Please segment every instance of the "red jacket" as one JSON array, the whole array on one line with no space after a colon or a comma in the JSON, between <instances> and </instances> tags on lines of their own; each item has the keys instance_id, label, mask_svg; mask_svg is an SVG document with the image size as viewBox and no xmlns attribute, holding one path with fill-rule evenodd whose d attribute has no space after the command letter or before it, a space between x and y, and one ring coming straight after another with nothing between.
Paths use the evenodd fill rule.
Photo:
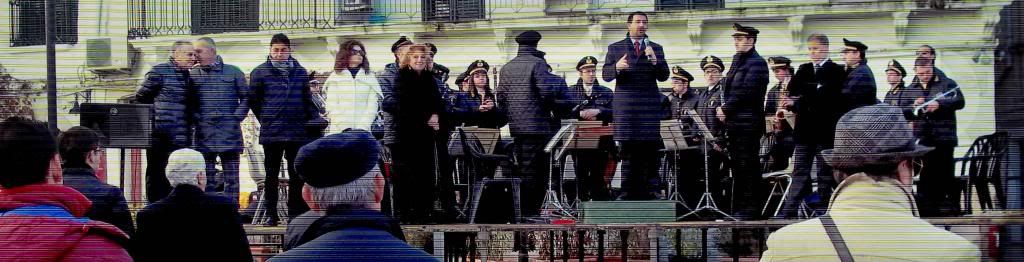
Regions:
<instances>
[{"instance_id":1,"label":"red jacket","mask_svg":"<svg viewBox=\"0 0 1024 262\"><path fill-rule=\"evenodd\" d=\"M114 226L103 222L89 220L84 216L91 206L91 202L83 195L71 188L59 185L36 184L9 189L0 189L0 261L133 261L124 247L128 239L127 235Z\"/></svg>"}]
</instances>

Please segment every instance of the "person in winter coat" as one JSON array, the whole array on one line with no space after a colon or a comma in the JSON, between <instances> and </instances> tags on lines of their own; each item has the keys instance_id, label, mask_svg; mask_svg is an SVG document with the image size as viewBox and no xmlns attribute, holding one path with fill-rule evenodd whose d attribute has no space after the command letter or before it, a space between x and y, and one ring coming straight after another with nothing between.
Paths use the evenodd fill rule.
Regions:
<instances>
[{"instance_id":1,"label":"person in winter coat","mask_svg":"<svg viewBox=\"0 0 1024 262\"><path fill-rule=\"evenodd\" d=\"M562 115L562 119L574 119L582 121L600 121L604 123L611 123L614 113L612 106L614 99L614 94L612 90L599 84L596 71L598 63L596 57L588 56L581 59L577 64L576 69L580 77L576 84L568 88L565 93L566 101ZM615 148L612 136L604 136L598 139L598 149L584 149L576 150L572 153L575 173L580 182L578 188L579 199L586 201L592 200L601 201L611 200L609 189L605 177L610 160L610 154Z\"/></svg>"},{"instance_id":2,"label":"person in winter coat","mask_svg":"<svg viewBox=\"0 0 1024 262\"><path fill-rule=\"evenodd\" d=\"M788 194L779 214L779 218L795 218L801 201L813 192L811 179L813 171L817 177L818 193L822 195L823 204L821 208L827 207L828 196L836 184L831 175L831 168L819 162L815 164L816 155L822 150L832 148L835 124L842 115L848 111L844 106L846 101L854 97L847 97L842 94L846 73L844 68L830 59L829 37L822 34L812 34L806 41L810 62L802 64L798 67L790 82L789 93L790 100L783 100L781 108L795 112L796 120L793 132L795 145L793 154L792 193ZM812 204L811 208L820 208Z\"/></svg>"},{"instance_id":3,"label":"person in winter coat","mask_svg":"<svg viewBox=\"0 0 1024 262\"><path fill-rule=\"evenodd\" d=\"M145 79L136 93L135 103L152 104L154 108L154 120L151 147L146 150L147 161L146 178L146 198L149 203L155 202L167 195L172 190L164 174L168 156L175 150L193 146L193 132L195 121L192 115L196 109L195 101L196 97L195 89L191 86L190 71L196 62L194 48L191 42L185 41L176 41L172 46L171 56L169 62L156 65L145 75Z\"/></svg>"},{"instance_id":4,"label":"person in winter coat","mask_svg":"<svg viewBox=\"0 0 1024 262\"><path fill-rule=\"evenodd\" d=\"M382 96L381 100L382 108L384 103L397 100L389 95L397 94L394 90L399 76L400 62L401 57L406 53L409 47L415 43L404 36L402 36L392 45L391 50L395 58L395 62L386 65L384 70L377 77ZM395 142L395 127L394 116L385 110L379 110L378 116L370 130L375 136L382 141L385 146L389 146ZM431 52L428 50L428 68L434 77L438 92L442 98L450 98L449 89L445 82L446 80L447 71L431 67L434 65L432 55L437 51ZM451 127L446 127L445 123L441 123L441 129L450 131ZM445 103L445 109L447 113L451 111L451 105Z\"/></svg>"},{"instance_id":5,"label":"person in winter coat","mask_svg":"<svg viewBox=\"0 0 1024 262\"><path fill-rule=\"evenodd\" d=\"M279 174L283 157L287 160L289 177L288 218L290 219L308 210L308 206L302 201L299 192L303 183L295 174L292 164L299 148L319 135L317 128L308 125L321 119L313 100L309 86L310 78L306 70L291 54L291 42L285 34L276 34L271 39L269 55L267 61L256 67L250 74L250 97L248 101L253 112L260 124L259 142L263 147L265 155L264 163L267 176L264 182L264 204L269 217L267 225L275 225L279 222L277 204L278 200Z\"/></svg>"},{"instance_id":6,"label":"person in winter coat","mask_svg":"<svg viewBox=\"0 0 1024 262\"><path fill-rule=\"evenodd\" d=\"M540 33L531 30L519 34L515 39L519 46L517 56L503 66L500 72L501 79L496 90L497 106L506 110L510 133L513 139L514 152L519 162L519 174L524 180L522 191L522 214L527 217L539 214L544 192L545 179L548 175L549 157L544 155L543 147L557 131L559 122L555 116L558 109L555 97L554 85L547 84L558 79L550 80L555 76L548 72L549 66L544 58L545 53L536 48L542 37Z\"/></svg>"},{"instance_id":7,"label":"person in winter coat","mask_svg":"<svg viewBox=\"0 0 1024 262\"><path fill-rule=\"evenodd\" d=\"M692 75L680 66L674 66L670 77L672 84L672 90L667 97L668 108L669 112L665 115L670 119L682 121L685 128L697 128L692 127L693 123L692 119L686 115L686 110L696 110L701 101L703 94L700 90L691 88L690 84L694 78Z\"/></svg>"},{"instance_id":8,"label":"person in winter coat","mask_svg":"<svg viewBox=\"0 0 1024 262\"><path fill-rule=\"evenodd\" d=\"M832 197L827 213L823 216L787 226L771 234L767 241L767 249L760 261L980 261L981 254L976 246L962 237L920 219L911 192L913 177L913 159L929 152L932 148L916 144L909 125L900 108L883 104L862 107L851 111L841 118L836 127L835 148L822 151L822 158L836 170L836 180L841 181Z\"/></svg>"},{"instance_id":9,"label":"person in winter coat","mask_svg":"<svg viewBox=\"0 0 1024 262\"><path fill-rule=\"evenodd\" d=\"M198 109L195 116L197 120L196 133L197 145L196 149L201 152L207 160L207 192L222 191L236 203L238 202L240 153L244 150L240 122L249 115L249 89L244 73L237 67L225 64L217 53L215 41L205 36L195 41L196 54L199 65L189 72L198 94ZM223 168L223 173L217 173L216 164L219 157Z\"/></svg>"},{"instance_id":10,"label":"person in winter coat","mask_svg":"<svg viewBox=\"0 0 1024 262\"><path fill-rule=\"evenodd\" d=\"M702 121L714 139L705 136L700 128L696 127L701 136L698 142L701 147L698 167L700 171L698 179L702 179L707 171L709 187L716 199L726 199L724 195L718 193L725 192L720 185L723 177L727 176L728 172L727 168L724 164L726 157L724 153L724 129L724 124L717 118L717 110L724 100L722 87L723 82L724 63L719 57L709 55L702 59L700 65L708 88L702 93L696 110ZM689 193L684 193L684 199L690 199L695 206L704 189L697 185L697 192ZM705 158L703 146L707 145L707 155ZM705 159L707 163L705 169Z\"/></svg>"},{"instance_id":11,"label":"person in winter coat","mask_svg":"<svg viewBox=\"0 0 1024 262\"><path fill-rule=\"evenodd\" d=\"M122 190L101 180L96 176L95 171L99 166L102 155L101 140L101 135L86 127L76 126L60 134L58 138L58 151L63 161L63 184L78 191L87 197L93 204L86 216L91 219L109 223L114 225L129 235L134 234L134 224Z\"/></svg>"},{"instance_id":12,"label":"person in winter coat","mask_svg":"<svg viewBox=\"0 0 1024 262\"><path fill-rule=\"evenodd\" d=\"M890 89L886 94L883 103L889 104L896 107L904 109L905 117L909 120L913 116L912 107L913 103L916 98L905 96L907 93L905 81L903 80L906 76L907 72L904 68L897 60L894 59L889 62L885 71Z\"/></svg>"},{"instance_id":13,"label":"person in winter coat","mask_svg":"<svg viewBox=\"0 0 1024 262\"><path fill-rule=\"evenodd\" d=\"M460 90L455 92L451 115L452 126L474 126L484 128L501 128L507 124L507 116L505 111L501 108L497 107L494 92L491 87L488 75L490 67L485 60L477 60L470 65L467 69L467 74L461 83L465 86Z\"/></svg>"},{"instance_id":14,"label":"person in winter coat","mask_svg":"<svg viewBox=\"0 0 1024 262\"><path fill-rule=\"evenodd\" d=\"M935 73L933 60L925 58L917 58L914 69L916 76L913 83L907 87L907 95L915 100L910 107L904 107L904 112L908 112L921 145L935 147L935 150L923 156L923 167L920 174L921 181L918 185L918 195L921 200L920 207L923 216L954 216L959 214L960 189L954 176L955 166L953 159L953 151L958 143L956 117L956 111L965 108L965 98L955 80ZM923 107L920 111L914 112L916 107Z\"/></svg>"},{"instance_id":15,"label":"person in winter coat","mask_svg":"<svg viewBox=\"0 0 1024 262\"><path fill-rule=\"evenodd\" d=\"M66 186L46 184L48 169L56 151L55 141L44 123L20 117L12 117L0 122L0 163L5 169L0 175L0 261L133 261L125 247L129 236L113 225L84 217L93 205L88 198L72 188Z\"/></svg>"},{"instance_id":16,"label":"person in winter coat","mask_svg":"<svg viewBox=\"0 0 1024 262\"><path fill-rule=\"evenodd\" d=\"M370 71L369 63L364 45L356 40L349 40L340 45L335 61L334 71L324 84L325 102L329 124L328 133L337 133L353 127L370 131L379 110L379 105L382 95L378 81Z\"/></svg>"},{"instance_id":17,"label":"person in winter coat","mask_svg":"<svg viewBox=\"0 0 1024 262\"><path fill-rule=\"evenodd\" d=\"M303 147L297 159L296 168L306 182L302 197L311 205L312 210L302 215L288 225L284 245L285 251L268 260L274 262L299 261L438 261L430 255L405 243L403 231L397 222L380 212L384 191L384 180L377 165L380 148L378 143L368 131L357 129L349 129L317 140ZM339 171L333 168L339 164L350 167Z\"/></svg>"},{"instance_id":18,"label":"person in winter coat","mask_svg":"<svg viewBox=\"0 0 1024 262\"><path fill-rule=\"evenodd\" d=\"M447 146L443 141L447 139L447 134L440 132L440 124L446 111L434 77L429 68L428 47L413 43L401 57L398 74L392 93L386 95L382 104L383 110L393 116L394 143L391 150L395 165L395 187L396 207L403 221L409 223L430 223L436 219L433 211L437 193L435 189L443 172L440 165L447 160Z\"/></svg>"},{"instance_id":19,"label":"person in winter coat","mask_svg":"<svg viewBox=\"0 0 1024 262\"><path fill-rule=\"evenodd\" d=\"M648 29L648 15L642 12L633 12L627 18L627 25L629 32L626 38L608 46L606 56L602 70L602 79L607 82L616 81L614 107L614 140L620 143L619 149L622 160L622 189L625 193L619 198L627 200L650 200L655 199L658 184L658 168L660 164L659 150L662 146L659 130L659 124L664 112L661 107L663 96L658 89L657 82L667 81L670 73L662 46L651 41L646 33Z\"/></svg>"},{"instance_id":20,"label":"person in winter coat","mask_svg":"<svg viewBox=\"0 0 1024 262\"><path fill-rule=\"evenodd\" d=\"M252 256L245 230L242 226L237 207L234 201L221 195L204 193L202 189L205 183L204 158L199 152L191 149L181 149L171 154L171 163L168 168L168 177L174 186L170 195L162 200L147 206L137 214L138 229L133 242L133 254L137 261L186 261L191 260L214 261L252 261Z\"/></svg>"},{"instance_id":21,"label":"person in winter coat","mask_svg":"<svg viewBox=\"0 0 1024 262\"><path fill-rule=\"evenodd\" d=\"M864 106L875 104L879 102L876 96L876 90L877 88L872 71L868 65L868 61L866 57L867 46L860 42L847 40L843 38L845 46L842 52L843 59L846 63L847 75L841 94L848 98L841 103L845 112Z\"/></svg>"},{"instance_id":22,"label":"person in winter coat","mask_svg":"<svg viewBox=\"0 0 1024 262\"><path fill-rule=\"evenodd\" d=\"M667 110L666 114L667 120L673 120L680 124L684 130L684 135L693 136L701 134L692 116L685 114L689 110L697 110L702 102L703 91L690 87L694 77L680 66L672 66L670 78L672 85L672 91L666 97L664 106ZM703 150L686 150L670 151L667 165L674 166L676 170L676 188L685 201L690 201L697 204L704 190L703 180L704 176L703 170L704 166ZM697 140L689 140L696 144Z\"/></svg>"},{"instance_id":23,"label":"person in winter coat","mask_svg":"<svg viewBox=\"0 0 1024 262\"><path fill-rule=\"evenodd\" d=\"M760 56L755 47L759 31L755 28L734 24L733 40L737 51L724 81L723 87L724 101L717 113L719 119L725 126L727 146L735 185L734 207L733 214L740 219L753 219L757 214L762 205L754 194L758 191L761 179L759 155L760 139L765 130L763 107L769 81L769 71L766 60Z\"/></svg>"}]
</instances>

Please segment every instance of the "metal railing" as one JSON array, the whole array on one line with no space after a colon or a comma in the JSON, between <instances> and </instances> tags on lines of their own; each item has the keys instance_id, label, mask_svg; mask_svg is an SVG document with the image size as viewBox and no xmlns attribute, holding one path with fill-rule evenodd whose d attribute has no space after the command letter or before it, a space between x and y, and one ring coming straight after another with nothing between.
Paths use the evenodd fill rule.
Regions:
<instances>
[{"instance_id":1,"label":"metal railing","mask_svg":"<svg viewBox=\"0 0 1024 262\"><path fill-rule=\"evenodd\" d=\"M422 247L442 261L494 261L498 260L593 261L618 260L675 261L703 261L729 259L734 261L756 259L766 250L766 242L769 235L780 228L798 222L797 220L769 220L763 221L711 222L687 222L632 224L583 224L571 225L517 224L509 225L475 224L416 226L404 226L408 242L413 246ZM998 243L974 243L981 247L1008 246L1011 238L1001 234L1008 234L1007 227L1019 227L1024 224L1024 216L1019 212L995 212L969 217L925 219L940 228L975 227L979 229L966 238L978 241L997 241ZM246 227L251 239L255 236L264 236L268 241L254 242L253 246L271 246L259 256L269 257L280 251L279 242L284 228ZM988 254L997 253L990 250Z\"/></svg>"},{"instance_id":2,"label":"metal railing","mask_svg":"<svg viewBox=\"0 0 1024 262\"><path fill-rule=\"evenodd\" d=\"M291 29L329 29L352 25L371 25L418 22L466 22L513 17L517 18L550 15L567 15L601 9L640 8L652 8L656 10L670 10L724 7L723 0L667 0L608 3L604 1L574 0L128 0L128 22L129 40L168 35L180 35Z\"/></svg>"},{"instance_id":3,"label":"metal railing","mask_svg":"<svg viewBox=\"0 0 1024 262\"><path fill-rule=\"evenodd\" d=\"M46 40L45 35L46 26L45 23L45 1L21 0L9 0L10 9L9 17L10 33L10 46L14 47L21 46L44 45ZM56 18L56 44L73 44L77 43L78 35L78 0L56 0L54 4L56 8L55 12Z\"/></svg>"}]
</instances>

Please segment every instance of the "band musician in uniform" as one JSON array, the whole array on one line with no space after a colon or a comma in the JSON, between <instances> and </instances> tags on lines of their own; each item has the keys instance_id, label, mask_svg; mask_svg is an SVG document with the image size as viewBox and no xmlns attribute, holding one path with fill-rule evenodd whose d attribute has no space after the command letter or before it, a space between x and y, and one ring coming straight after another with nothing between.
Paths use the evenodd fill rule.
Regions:
<instances>
[{"instance_id":1,"label":"band musician in uniform","mask_svg":"<svg viewBox=\"0 0 1024 262\"><path fill-rule=\"evenodd\" d=\"M699 145L696 136L700 134L698 128L695 124L692 116L686 113L692 109L695 113L702 101L703 91L690 87L694 77L679 65L671 67L671 76L672 90L665 100L668 119L678 121L682 126L689 145ZM703 177L703 151L696 147L669 153L668 163L676 173L677 188L684 201L691 201L686 205L695 205L703 191L703 183L699 180Z\"/></svg>"},{"instance_id":2,"label":"band musician in uniform","mask_svg":"<svg viewBox=\"0 0 1024 262\"><path fill-rule=\"evenodd\" d=\"M612 105L613 99L613 93L611 89L600 85L597 79L596 71L598 60L592 56L586 56L579 61L576 68L581 77L576 84L570 87L565 97L567 98L566 105L573 106L562 119L574 119L584 121L601 121L606 124L611 123L613 111ZM604 136L599 139L599 149L590 149L578 150L573 154L575 174L580 184L578 193L581 200L610 200L606 177L610 160L610 152L615 149L611 136Z\"/></svg>"}]
</instances>

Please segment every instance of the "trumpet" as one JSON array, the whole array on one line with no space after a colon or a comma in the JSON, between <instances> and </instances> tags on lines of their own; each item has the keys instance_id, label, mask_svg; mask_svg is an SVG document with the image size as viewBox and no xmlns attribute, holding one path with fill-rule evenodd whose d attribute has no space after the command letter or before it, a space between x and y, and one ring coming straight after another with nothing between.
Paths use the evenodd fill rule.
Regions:
<instances>
[{"instance_id":1,"label":"trumpet","mask_svg":"<svg viewBox=\"0 0 1024 262\"><path fill-rule=\"evenodd\" d=\"M919 117L925 114L926 105L930 103L938 101L938 100L951 94L955 97L957 92L960 88L960 85L954 88L942 93L938 95L932 99L925 102L917 106L913 110L914 116Z\"/></svg>"}]
</instances>

